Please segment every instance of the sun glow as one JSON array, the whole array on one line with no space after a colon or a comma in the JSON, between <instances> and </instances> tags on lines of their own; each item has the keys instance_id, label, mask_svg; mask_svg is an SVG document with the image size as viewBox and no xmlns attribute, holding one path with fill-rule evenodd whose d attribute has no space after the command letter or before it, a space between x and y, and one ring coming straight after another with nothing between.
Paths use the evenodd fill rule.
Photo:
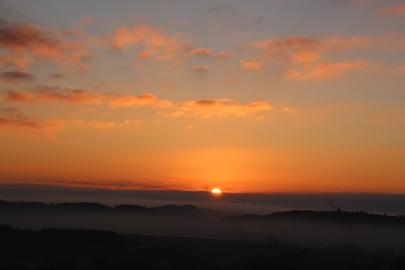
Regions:
<instances>
[{"instance_id":1,"label":"sun glow","mask_svg":"<svg viewBox=\"0 0 405 270\"><path fill-rule=\"evenodd\" d=\"M221 195L222 194L222 190L218 188L213 188L211 191L212 194L215 195Z\"/></svg>"}]
</instances>

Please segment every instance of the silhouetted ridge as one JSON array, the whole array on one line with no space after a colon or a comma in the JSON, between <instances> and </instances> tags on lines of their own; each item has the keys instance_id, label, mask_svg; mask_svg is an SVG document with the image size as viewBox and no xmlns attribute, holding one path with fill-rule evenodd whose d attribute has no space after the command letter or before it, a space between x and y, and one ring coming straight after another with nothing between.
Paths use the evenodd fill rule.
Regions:
<instances>
[{"instance_id":1,"label":"silhouetted ridge","mask_svg":"<svg viewBox=\"0 0 405 270\"><path fill-rule=\"evenodd\" d=\"M0 201L0 212L26 212L24 211L53 212L63 211L82 212L109 213L113 214L115 213L155 215L170 215L194 217L202 216L213 213L214 211L200 208L193 205L174 205L170 204L156 207L147 207L139 205L123 204L117 205L113 207L98 203L88 202L57 203L43 203L37 202L15 201L10 202L6 201Z\"/></svg>"},{"instance_id":2,"label":"silhouetted ridge","mask_svg":"<svg viewBox=\"0 0 405 270\"><path fill-rule=\"evenodd\" d=\"M276 212L269 215L257 215L251 214L243 215L239 215L227 217L228 220L235 221L264 220L293 219L307 220L311 221L332 222L362 223L373 224L392 224L405 225L405 216L397 216L381 215L364 212L360 211L356 212L343 211L339 209L336 211L320 211L300 210L296 210L280 212Z\"/></svg>"}]
</instances>

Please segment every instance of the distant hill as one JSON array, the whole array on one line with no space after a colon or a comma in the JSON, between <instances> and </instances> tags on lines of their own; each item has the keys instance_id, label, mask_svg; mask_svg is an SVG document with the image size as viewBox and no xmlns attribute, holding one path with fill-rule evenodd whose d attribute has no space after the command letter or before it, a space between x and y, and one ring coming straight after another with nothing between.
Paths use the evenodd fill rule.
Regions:
<instances>
[{"instance_id":1,"label":"distant hill","mask_svg":"<svg viewBox=\"0 0 405 270\"><path fill-rule=\"evenodd\" d=\"M22 212L26 211L35 212L59 212L63 211L68 212L84 212L116 214L152 215L165 215L191 217L202 217L219 214L219 211L200 208L193 205L174 205L170 204L156 207L147 207L139 205L123 204L114 206L110 206L98 203L88 202L55 203L47 203L23 201L6 201L0 200L0 213L9 212Z\"/></svg>"},{"instance_id":2,"label":"distant hill","mask_svg":"<svg viewBox=\"0 0 405 270\"><path fill-rule=\"evenodd\" d=\"M280 212L276 212L268 215L258 215L250 214L230 216L225 219L236 222L253 221L271 221L291 219L306 221L341 223L354 223L372 225L405 225L405 216L399 216L381 215L364 212L352 212L339 210L333 211L324 211L296 210Z\"/></svg>"}]
</instances>

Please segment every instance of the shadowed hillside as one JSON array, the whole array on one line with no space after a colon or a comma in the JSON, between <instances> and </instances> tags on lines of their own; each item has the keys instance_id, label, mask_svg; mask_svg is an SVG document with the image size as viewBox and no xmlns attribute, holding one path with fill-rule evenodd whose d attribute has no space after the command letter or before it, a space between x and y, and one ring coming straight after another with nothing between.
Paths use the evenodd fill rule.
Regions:
<instances>
[{"instance_id":1,"label":"shadowed hillside","mask_svg":"<svg viewBox=\"0 0 405 270\"><path fill-rule=\"evenodd\" d=\"M374 252L368 252L361 249L347 246L332 248L305 248L261 243L200 239L153 236L127 235L121 235L105 231L83 230L62 230L50 229L37 231L16 229L9 226L0 226L0 238L2 239L0 268L17 270L24 269L67 269L71 270L80 269L213 269L336 269L405 269L405 257L399 256L388 250L381 249Z\"/></svg>"}]
</instances>

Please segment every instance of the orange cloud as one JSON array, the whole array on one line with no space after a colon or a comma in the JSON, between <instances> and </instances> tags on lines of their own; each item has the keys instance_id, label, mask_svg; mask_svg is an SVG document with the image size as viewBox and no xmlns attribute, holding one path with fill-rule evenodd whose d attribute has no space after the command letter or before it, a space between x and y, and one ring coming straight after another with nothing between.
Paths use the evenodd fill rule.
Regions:
<instances>
[{"instance_id":1,"label":"orange cloud","mask_svg":"<svg viewBox=\"0 0 405 270\"><path fill-rule=\"evenodd\" d=\"M229 99L205 99L176 102L169 100L160 99L153 94L147 93L136 95L119 95L108 93L103 93L93 92L82 89L66 89L54 87L42 87L30 92L24 91L9 91L5 92L5 101L16 102L36 102L40 101L65 102L69 104L84 104L103 105L113 107L134 107L143 106L158 108L164 110L163 115L175 117L189 115L197 116L202 118L223 117L262 117L264 113L274 109L267 101L257 101L245 104L241 104Z\"/></svg>"},{"instance_id":2,"label":"orange cloud","mask_svg":"<svg viewBox=\"0 0 405 270\"><path fill-rule=\"evenodd\" d=\"M63 89L58 87L52 87L40 86L35 89L35 95L39 100L44 101L50 100L51 101L62 101L70 103L91 103L96 104L101 102L101 96L96 93L91 93L90 91L83 89L71 89L67 88Z\"/></svg>"},{"instance_id":3,"label":"orange cloud","mask_svg":"<svg viewBox=\"0 0 405 270\"><path fill-rule=\"evenodd\" d=\"M32 92L10 90L5 93L6 97L6 100L11 101L29 102L40 101L61 101L69 103L85 103L96 104L101 102L102 96L97 93L91 93L90 91L83 89L74 89L54 87L40 86L36 86Z\"/></svg>"},{"instance_id":4,"label":"orange cloud","mask_svg":"<svg viewBox=\"0 0 405 270\"><path fill-rule=\"evenodd\" d=\"M24 68L33 63L43 60L51 61L58 64L61 63L80 64L85 60L89 59L90 54L84 43L85 37L80 33L75 31L71 31L58 32L35 25L26 23L15 23L5 22L0 25L0 49L6 52L0 55L0 63L7 64L11 64L17 67Z\"/></svg>"},{"instance_id":5,"label":"orange cloud","mask_svg":"<svg viewBox=\"0 0 405 270\"><path fill-rule=\"evenodd\" d=\"M33 100L34 98L32 94L27 92L22 91L18 91L10 90L6 92L6 100L10 101L23 102L29 102Z\"/></svg>"},{"instance_id":6,"label":"orange cloud","mask_svg":"<svg viewBox=\"0 0 405 270\"><path fill-rule=\"evenodd\" d=\"M230 58L230 54L226 51L221 51L214 53L214 57L216 57L218 59L224 60L228 60Z\"/></svg>"},{"instance_id":7,"label":"orange cloud","mask_svg":"<svg viewBox=\"0 0 405 270\"><path fill-rule=\"evenodd\" d=\"M321 38L299 37L275 38L257 42L250 46L264 53L265 57L263 61L276 61L279 65L287 74L289 78L305 80L318 80L333 79L341 77L350 71L360 70L367 66L366 61L354 60L348 60L331 62L328 58L329 54L335 54L346 50L361 49L368 48L384 42L388 38L373 38L365 36L354 36L350 37L331 37ZM255 63L246 62L245 68L256 68Z\"/></svg>"},{"instance_id":8,"label":"orange cloud","mask_svg":"<svg viewBox=\"0 0 405 270\"><path fill-rule=\"evenodd\" d=\"M191 53L192 56L204 56L208 57L212 56L212 50L207 48L197 48L191 51Z\"/></svg>"},{"instance_id":9,"label":"orange cloud","mask_svg":"<svg viewBox=\"0 0 405 270\"><path fill-rule=\"evenodd\" d=\"M138 126L141 122L137 120L133 120L115 121L109 121L89 120L74 120L72 121L64 121L66 125L67 124L78 126L85 127L100 129L104 129L123 128L128 128L136 126Z\"/></svg>"},{"instance_id":10,"label":"orange cloud","mask_svg":"<svg viewBox=\"0 0 405 270\"><path fill-rule=\"evenodd\" d=\"M286 60L299 60L296 62L304 62L313 61L321 58L321 55L324 54L346 50L364 48L371 46L375 39L365 36L352 36L350 37L330 37L322 38L300 37L275 38L257 42L252 44L251 46L264 52L266 56L270 57L271 59Z\"/></svg>"},{"instance_id":11,"label":"orange cloud","mask_svg":"<svg viewBox=\"0 0 405 270\"><path fill-rule=\"evenodd\" d=\"M405 4L399 4L399 5L383 8L381 11L382 14L395 15L405 15Z\"/></svg>"},{"instance_id":12,"label":"orange cloud","mask_svg":"<svg viewBox=\"0 0 405 270\"><path fill-rule=\"evenodd\" d=\"M263 67L262 63L256 60L247 60L245 61L241 61L240 64L241 67L246 70L261 70Z\"/></svg>"},{"instance_id":13,"label":"orange cloud","mask_svg":"<svg viewBox=\"0 0 405 270\"><path fill-rule=\"evenodd\" d=\"M19 91L11 90L4 92L6 101L17 102L62 102L74 104L106 105L113 107L152 106L162 108L169 108L173 106L173 102L169 100L158 99L157 97L149 93L145 93L137 95L122 95L92 91L84 89L76 89L42 86L37 86L31 91Z\"/></svg>"},{"instance_id":14,"label":"orange cloud","mask_svg":"<svg viewBox=\"0 0 405 270\"><path fill-rule=\"evenodd\" d=\"M30 118L24 115L18 108L12 107L3 107L5 108L0 108L0 128L3 127L13 127L22 128L39 129L43 128L41 123Z\"/></svg>"},{"instance_id":15,"label":"orange cloud","mask_svg":"<svg viewBox=\"0 0 405 270\"><path fill-rule=\"evenodd\" d=\"M154 104L158 101L157 97L149 93L139 94L141 95L131 96L122 96L112 97L110 101L110 105L114 107L120 107L141 106L149 106Z\"/></svg>"},{"instance_id":16,"label":"orange cloud","mask_svg":"<svg viewBox=\"0 0 405 270\"><path fill-rule=\"evenodd\" d=\"M272 110L272 106L268 102L264 101L258 101L246 104L240 104L228 99L204 99L200 100L187 101L177 105L174 112L171 112L167 115L174 117L179 117L189 115L194 115L202 118L225 117L261 117L261 114Z\"/></svg>"},{"instance_id":17,"label":"orange cloud","mask_svg":"<svg viewBox=\"0 0 405 270\"><path fill-rule=\"evenodd\" d=\"M342 77L346 73L350 71L356 70L360 70L368 66L364 61L353 61L351 62L340 62L332 63L324 62L313 65L306 66L300 70L291 70L287 71L287 76L290 78L304 80L321 80L332 79Z\"/></svg>"},{"instance_id":18,"label":"orange cloud","mask_svg":"<svg viewBox=\"0 0 405 270\"><path fill-rule=\"evenodd\" d=\"M208 66L204 65L199 65L194 67L194 72L200 74L202 74L208 72Z\"/></svg>"},{"instance_id":19,"label":"orange cloud","mask_svg":"<svg viewBox=\"0 0 405 270\"><path fill-rule=\"evenodd\" d=\"M139 56L142 59L150 59L158 61L167 61L175 59L178 54L183 54L190 51L190 46L186 43L182 42L179 38L166 35L161 30L149 25L141 25L133 27L122 27L115 30L112 37L112 46L121 49L131 46L137 46L141 48Z\"/></svg>"},{"instance_id":20,"label":"orange cloud","mask_svg":"<svg viewBox=\"0 0 405 270\"><path fill-rule=\"evenodd\" d=\"M91 25L95 23L95 19L89 16L85 16L87 17L82 17L84 18L79 19L77 23L81 25Z\"/></svg>"},{"instance_id":21,"label":"orange cloud","mask_svg":"<svg viewBox=\"0 0 405 270\"><path fill-rule=\"evenodd\" d=\"M257 42L251 45L255 48L264 51L267 56L272 58L289 57L295 52L300 51L312 51L320 49L321 43L318 39L305 37L289 37L287 38L277 38L269 39Z\"/></svg>"}]
</instances>

